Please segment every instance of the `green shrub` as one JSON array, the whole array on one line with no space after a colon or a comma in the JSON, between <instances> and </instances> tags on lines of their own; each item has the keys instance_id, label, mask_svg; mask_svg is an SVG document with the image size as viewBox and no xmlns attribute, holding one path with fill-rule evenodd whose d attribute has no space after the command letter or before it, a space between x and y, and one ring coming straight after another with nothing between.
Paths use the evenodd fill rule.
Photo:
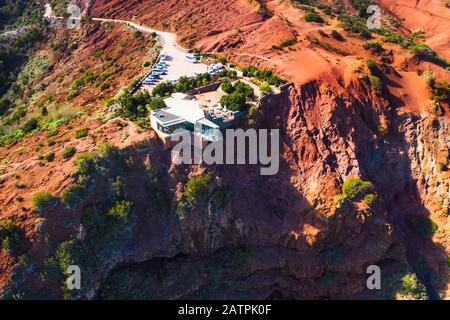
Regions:
<instances>
[{"instance_id":1,"label":"green shrub","mask_svg":"<svg viewBox=\"0 0 450 320\"><path fill-rule=\"evenodd\" d=\"M370 39L371 37L371 33L367 26L367 20L360 17L348 14L343 13L339 15L338 19L342 22L343 28L347 31L357 34L359 34L362 38L366 39Z\"/></svg>"},{"instance_id":2,"label":"green shrub","mask_svg":"<svg viewBox=\"0 0 450 320\"><path fill-rule=\"evenodd\" d=\"M268 69L260 70L254 66L249 66L242 69L243 75L245 77L255 77L270 84L271 85L279 86L285 83L286 83L286 81L274 75L272 71Z\"/></svg>"},{"instance_id":3,"label":"green shrub","mask_svg":"<svg viewBox=\"0 0 450 320\"><path fill-rule=\"evenodd\" d=\"M37 119L33 118L31 118L22 126L21 130L26 134L31 132L38 128L38 123Z\"/></svg>"},{"instance_id":4,"label":"green shrub","mask_svg":"<svg viewBox=\"0 0 450 320\"><path fill-rule=\"evenodd\" d=\"M372 75L369 75L369 79L371 87L376 91L379 92L381 92L382 88L382 83L380 79L376 76Z\"/></svg>"},{"instance_id":5,"label":"green shrub","mask_svg":"<svg viewBox=\"0 0 450 320\"><path fill-rule=\"evenodd\" d=\"M377 65L374 60L368 59L366 62L367 66L371 72L372 73L376 72L378 70Z\"/></svg>"},{"instance_id":6,"label":"green shrub","mask_svg":"<svg viewBox=\"0 0 450 320\"><path fill-rule=\"evenodd\" d=\"M63 191L62 196L62 200L64 204L71 208L73 208L79 204L87 195L87 190L85 185L83 184L75 183L77 184L70 185Z\"/></svg>"},{"instance_id":7,"label":"green shrub","mask_svg":"<svg viewBox=\"0 0 450 320\"><path fill-rule=\"evenodd\" d=\"M448 168L446 164L442 162L438 162L437 166L439 171L442 172L448 171Z\"/></svg>"},{"instance_id":8,"label":"green shrub","mask_svg":"<svg viewBox=\"0 0 450 320\"><path fill-rule=\"evenodd\" d=\"M450 103L450 82L444 81L435 81L433 86L432 88L433 98L434 100L443 102Z\"/></svg>"},{"instance_id":9,"label":"green shrub","mask_svg":"<svg viewBox=\"0 0 450 320\"><path fill-rule=\"evenodd\" d=\"M26 136L25 132L22 130L17 130L11 133L0 137L0 146L6 146L11 144L17 141Z\"/></svg>"},{"instance_id":10,"label":"green shrub","mask_svg":"<svg viewBox=\"0 0 450 320\"><path fill-rule=\"evenodd\" d=\"M227 204L229 199L228 190L224 187L220 187L220 186L215 188L211 196L211 203L215 208L220 209L224 209Z\"/></svg>"},{"instance_id":11,"label":"green shrub","mask_svg":"<svg viewBox=\"0 0 450 320\"><path fill-rule=\"evenodd\" d=\"M344 37L337 31L336 30L332 30L331 34L333 38L339 41L344 41Z\"/></svg>"},{"instance_id":12,"label":"green shrub","mask_svg":"<svg viewBox=\"0 0 450 320\"><path fill-rule=\"evenodd\" d=\"M164 100L158 97L154 98L153 97L147 105L147 107L151 110L153 110L162 109L166 107Z\"/></svg>"},{"instance_id":13,"label":"green shrub","mask_svg":"<svg viewBox=\"0 0 450 320\"><path fill-rule=\"evenodd\" d=\"M225 106L230 110L235 111L242 111L246 110L248 106L247 102L247 98L251 97L254 93L252 88L248 85L241 81L237 81L233 86L230 82L230 86L226 85L225 88L231 93L227 95L221 97L220 103Z\"/></svg>"},{"instance_id":14,"label":"green shrub","mask_svg":"<svg viewBox=\"0 0 450 320\"><path fill-rule=\"evenodd\" d=\"M66 147L62 152L62 157L65 159L71 158L76 152L76 149L73 147Z\"/></svg>"},{"instance_id":15,"label":"green shrub","mask_svg":"<svg viewBox=\"0 0 450 320\"><path fill-rule=\"evenodd\" d=\"M399 292L398 290L398 295L400 295L400 298L406 298L418 300L421 299L426 299L427 296L425 287L418 281L417 276L413 273L407 273L401 280L401 286Z\"/></svg>"},{"instance_id":16,"label":"green shrub","mask_svg":"<svg viewBox=\"0 0 450 320\"><path fill-rule=\"evenodd\" d=\"M293 45L297 43L297 40L295 39L289 39L282 41L282 43L280 45L281 48L288 47Z\"/></svg>"},{"instance_id":17,"label":"green shrub","mask_svg":"<svg viewBox=\"0 0 450 320\"><path fill-rule=\"evenodd\" d=\"M267 83L265 82L261 84L259 88L262 94L265 95L269 93L270 91L271 93L271 86Z\"/></svg>"},{"instance_id":18,"label":"green shrub","mask_svg":"<svg viewBox=\"0 0 450 320\"><path fill-rule=\"evenodd\" d=\"M152 100L150 95L147 91L143 92L139 92L133 95L127 90L119 94L115 101L121 107L117 110L117 114L135 121L140 118L146 116L148 111L146 107Z\"/></svg>"},{"instance_id":19,"label":"green shrub","mask_svg":"<svg viewBox=\"0 0 450 320\"><path fill-rule=\"evenodd\" d=\"M236 70L228 69L226 72L226 77L231 78L229 79L233 79L237 77L237 72Z\"/></svg>"},{"instance_id":20,"label":"green shrub","mask_svg":"<svg viewBox=\"0 0 450 320\"><path fill-rule=\"evenodd\" d=\"M87 128L80 128L75 131L75 138L79 139L83 138L87 136L89 132L89 129Z\"/></svg>"},{"instance_id":21,"label":"green shrub","mask_svg":"<svg viewBox=\"0 0 450 320\"><path fill-rule=\"evenodd\" d=\"M107 215L111 217L115 218L119 220L128 220L133 204L132 202L126 201L122 200L124 201L119 201L117 202L108 210Z\"/></svg>"},{"instance_id":22,"label":"green shrub","mask_svg":"<svg viewBox=\"0 0 450 320\"><path fill-rule=\"evenodd\" d=\"M126 192L126 186L124 180L121 176L116 176L118 177L115 177L111 184L114 191L115 196L120 199L121 199L125 198Z\"/></svg>"},{"instance_id":23,"label":"green shrub","mask_svg":"<svg viewBox=\"0 0 450 320\"><path fill-rule=\"evenodd\" d=\"M311 43L315 44L329 51L342 55L348 55L348 53L336 47L331 44L320 40L316 38L312 38L310 39Z\"/></svg>"},{"instance_id":24,"label":"green shrub","mask_svg":"<svg viewBox=\"0 0 450 320\"><path fill-rule=\"evenodd\" d=\"M104 54L103 50L99 50L101 49L97 50L94 52L94 57L98 59L102 57L101 56Z\"/></svg>"},{"instance_id":25,"label":"green shrub","mask_svg":"<svg viewBox=\"0 0 450 320\"><path fill-rule=\"evenodd\" d=\"M304 20L307 22L310 22L323 23L324 21L320 15L318 13L314 12L306 12L304 16Z\"/></svg>"},{"instance_id":26,"label":"green shrub","mask_svg":"<svg viewBox=\"0 0 450 320\"><path fill-rule=\"evenodd\" d=\"M425 237L433 235L438 229L438 227L436 223L429 218L423 216L413 215L409 217L409 222L412 227L420 236Z\"/></svg>"},{"instance_id":27,"label":"green shrub","mask_svg":"<svg viewBox=\"0 0 450 320\"><path fill-rule=\"evenodd\" d=\"M376 195L374 194L367 194L363 199L363 201L366 205L371 206L374 202L376 199Z\"/></svg>"},{"instance_id":28,"label":"green shrub","mask_svg":"<svg viewBox=\"0 0 450 320\"><path fill-rule=\"evenodd\" d=\"M46 138L54 137L54 136L58 135L59 131L57 128L53 128L55 129L51 129L46 132L45 135Z\"/></svg>"},{"instance_id":29,"label":"green shrub","mask_svg":"<svg viewBox=\"0 0 450 320\"><path fill-rule=\"evenodd\" d=\"M389 33L381 40L384 42L399 44L404 47L406 47L408 46L406 42L408 40L403 37L394 33Z\"/></svg>"},{"instance_id":30,"label":"green shrub","mask_svg":"<svg viewBox=\"0 0 450 320\"><path fill-rule=\"evenodd\" d=\"M143 65L145 68L150 67L151 66L151 62L149 61L145 61Z\"/></svg>"},{"instance_id":31,"label":"green shrub","mask_svg":"<svg viewBox=\"0 0 450 320\"><path fill-rule=\"evenodd\" d=\"M434 63L445 68L450 66L450 63L444 58L440 56L435 52L427 45L423 43L416 43L412 45L411 44L410 48L416 58L429 61Z\"/></svg>"},{"instance_id":32,"label":"green shrub","mask_svg":"<svg viewBox=\"0 0 450 320\"><path fill-rule=\"evenodd\" d=\"M369 192L373 191L374 188L371 182L367 181L364 181L358 178L348 178L344 183L342 187L342 192L345 197L351 200L352 200L366 196Z\"/></svg>"},{"instance_id":33,"label":"green shrub","mask_svg":"<svg viewBox=\"0 0 450 320\"><path fill-rule=\"evenodd\" d=\"M52 152L47 154L44 157L44 159L48 162L53 162L55 158L55 154Z\"/></svg>"},{"instance_id":34,"label":"green shrub","mask_svg":"<svg viewBox=\"0 0 450 320\"><path fill-rule=\"evenodd\" d=\"M234 90L233 85L229 79L225 79L222 84L221 87L224 92L228 94L231 94Z\"/></svg>"},{"instance_id":35,"label":"green shrub","mask_svg":"<svg viewBox=\"0 0 450 320\"><path fill-rule=\"evenodd\" d=\"M212 181L212 174L203 174L205 175L200 175L189 178L184 188L184 195L189 205L194 205L200 201L207 196L209 189L210 184Z\"/></svg>"},{"instance_id":36,"label":"green shrub","mask_svg":"<svg viewBox=\"0 0 450 320\"><path fill-rule=\"evenodd\" d=\"M70 101L72 100L80 94L79 90L75 89L71 89L69 92L68 97L67 95L67 100Z\"/></svg>"},{"instance_id":37,"label":"green shrub","mask_svg":"<svg viewBox=\"0 0 450 320\"><path fill-rule=\"evenodd\" d=\"M384 49L380 43L376 42L367 42L363 44L363 48L366 50L370 50L374 53L380 53L384 51Z\"/></svg>"},{"instance_id":38,"label":"green shrub","mask_svg":"<svg viewBox=\"0 0 450 320\"><path fill-rule=\"evenodd\" d=\"M102 142L98 147L98 157L101 158L111 158L115 156L119 150L118 148L114 146L111 142L107 141L108 142Z\"/></svg>"},{"instance_id":39,"label":"green shrub","mask_svg":"<svg viewBox=\"0 0 450 320\"><path fill-rule=\"evenodd\" d=\"M0 245L4 250L9 252L20 243L20 229L12 220L9 219L0 221Z\"/></svg>"},{"instance_id":40,"label":"green shrub","mask_svg":"<svg viewBox=\"0 0 450 320\"><path fill-rule=\"evenodd\" d=\"M348 199L345 195L341 194L337 194L334 198L333 201L336 207L336 208L340 208L344 206L348 200Z\"/></svg>"},{"instance_id":41,"label":"green shrub","mask_svg":"<svg viewBox=\"0 0 450 320\"><path fill-rule=\"evenodd\" d=\"M105 90L109 89L110 88L110 84L106 82L102 83L100 86L100 90L104 91Z\"/></svg>"},{"instance_id":42,"label":"green shrub","mask_svg":"<svg viewBox=\"0 0 450 320\"><path fill-rule=\"evenodd\" d=\"M22 105L15 108L14 107L14 111L10 117L11 122L18 122L26 115L27 111L27 107L26 105Z\"/></svg>"},{"instance_id":43,"label":"green shrub","mask_svg":"<svg viewBox=\"0 0 450 320\"><path fill-rule=\"evenodd\" d=\"M220 101L221 105L225 106L228 109L234 111L244 111L247 107L246 99L244 96L236 94L232 94L226 95L221 97Z\"/></svg>"},{"instance_id":44,"label":"green shrub","mask_svg":"<svg viewBox=\"0 0 450 320\"><path fill-rule=\"evenodd\" d=\"M84 153L79 156L75 161L76 172L78 176L86 177L86 178L93 174L96 171L97 167L97 156L95 153L89 152L88 153Z\"/></svg>"},{"instance_id":45,"label":"green shrub","mask_svg":"<svg viewBox=\"0 0 450 320\"><path fill-rule=\"evenodd\" d=\"M51 147L55 145L57 143L53 140L49 140L47 143L48 146Z\"/></svg>"},{"instance_id":46,"label":"green shrub","mask_svg":"<svg viewBox=\"0 0 450 320\"><path fill-rule=\"evenodd\" d=\"M32 201L32 205L34 209L39 211L47 208L55 204L57 199L51 194L48 192L38 192L33 196Z\"/></svg>"}]
</instances>

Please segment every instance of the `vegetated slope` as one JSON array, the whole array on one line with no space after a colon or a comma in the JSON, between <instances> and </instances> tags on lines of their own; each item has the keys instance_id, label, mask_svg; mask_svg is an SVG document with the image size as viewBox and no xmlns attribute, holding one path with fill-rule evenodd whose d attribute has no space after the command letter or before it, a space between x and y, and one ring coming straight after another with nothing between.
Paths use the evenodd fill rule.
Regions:
<instances>
[{"instance_id":1,"label":"vegetated slope","mask_svg":"<svg viewBox=\"0 0 450 320\"><path fill-rule=\"evenodd\" d=\"M80 143L84 150L93 150L97 141L113 136L112 142L124 148L120 151L102 143L98 152L81 158L71 176L72 160L63 169L64 174L26 190L22 213L15 204L1 218L13 220L26 235L7 230L7 245L17 238L23 243L2 251L2 289L5 297L123 298L423 298L425 285L429 297L448 296L448 234L446 228L449 210L448 98L444 96L441 82L450 79L441 59L420 44L430 35L417 34L393 18L384 17L386 29L380 34L368 31L358 14L358 2L344 2L333 11L312 1L313 6L304 6L305 1L226 1L219 3L211 1L95 1L89 15L133 19L178 32L180 41L200 51L216 53L235 63L270 68L294 83L264 101L260 111L245 118L240 127L280 128L282 141L280 174L263 178L255 166L173 166L151 132L139 131L145 142L132 146L126 140L121 142L114 122L106 122L103 129ZM71 263L80 264L85 273L83 290L74 292L61 291L64 269ZM369 291L365 286L366 266L377 263L383 269L383 291ZM4 177L5 192L11 205L12 187L16 181L15 169ZM35 192L50 190L58 199L41 194L33 210L30 201ZM34 265L41 278L31 277L30 265ZM91 96L80 91L77 104ZM83 118L73 123L74 128L86 126ZM30 164L37 175L50 173ZM84 62L67 59L78 66ZM63 162L57 157L55 167Z\"/></svg>"},{"instance_id":2,"label":"vegetated slope","mask_svg":"<svg viewBox=\"0 0 450 320\"><path fill-rule=\"evenodd\" d=\"M449 47L450 43L450 31L447 27L450 19L450 11L448 7L448 2L437 0L405 0L395 1L381 0L380 4L399 18L403 20L404 25L411 30L423 30L427 35L427 44L446 59L450 59Z\"/></svg>"},{"instance_id":3,"label":"vegetated slope","mask_svg":"<svg viewBox=\"0 0 450 320\"><path fill-rule=\"evenodd\" d=\"M106 122L107 100L115 96L120 89L128 86L144 72L143 63L154 59L158 44L153 37L144 37L127 26L105 23L85 23L82 29L69 30L63 25L35 24L30 30L38 32L39 38L29 36L28 31L8 41L22 49L29 48L19 59L4 62L9 68L20 62L16 75L10 77L1 98L2 106L0 121L1 134L0 141L1 176L0 193L1 221L12 219L23 227L24 237L32 238L36 217L30 212L32 196L40 190L58 193L70 183L70 175L73 171L73 161L79 154L95 149L100 142L107 140L117 145L125 146L144 139L150 134L129 121L116 119ZM12 267L17 261L8 256L7 251L1 250L1 281L2 287L8 279ZM25 242L18 252L25 252L28 246Z\"/></svg>"}]
</instances>

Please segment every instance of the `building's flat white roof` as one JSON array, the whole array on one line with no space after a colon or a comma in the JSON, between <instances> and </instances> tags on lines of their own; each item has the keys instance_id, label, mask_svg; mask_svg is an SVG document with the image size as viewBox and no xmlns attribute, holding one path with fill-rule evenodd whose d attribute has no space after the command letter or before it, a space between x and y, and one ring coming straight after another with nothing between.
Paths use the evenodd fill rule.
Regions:
<instances>
[{"instance_id":1,"label":"building's flat white roof","mask_svg":"<svg viewBox=\"0 0 450 320\"><path fill-rule=\"evenodd\" d=\"M164 100L167 108L163 109L167 112L179 117L183 118L192 123L195 123L206 117L205 116L204 111L200 106L200 102L196 100L186 98L187 96L183 94L173 94L172 96Z\"/></svg>"},{"instance_id":2,"label":"building's flat white roof","mask_svg":"<svg viewBox=\"0 0 450 320\"><path fill-rule=\"evenodd\" d=\"M185 121L186 120L178 116L168 112L164 109L160 109L152 112L152 116L156 118L157 122L159 122L161 125L166 126L177 124Z\"/></svg>"},{"instance_id":3,"label":"building's flat white roof","mask_svg":"<svg viewBox=\"0 0 450 320\"><path fill-rule=\"evenodd\" d=\"M151 113L151 116L155 118L157 122L166 127L178 124L187 121L194 124L198 123L214 129L219 129L220 127L205 117L205 111L201 107L201 102L192 97L186 95L182 93L174 93L171 97L164 99L164 101L167 107L163 109L156 110Z\"/></svg>"}]
</instances>

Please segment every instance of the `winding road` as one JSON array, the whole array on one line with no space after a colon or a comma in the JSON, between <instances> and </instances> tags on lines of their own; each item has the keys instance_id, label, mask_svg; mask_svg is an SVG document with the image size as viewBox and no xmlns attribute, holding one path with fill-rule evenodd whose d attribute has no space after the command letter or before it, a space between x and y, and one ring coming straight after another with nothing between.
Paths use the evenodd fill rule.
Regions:
<instances>
[{"instance_id":1,"label":"winding road","mask_svg":"<svg viewBox=\"0 0 450 320\"><path fill-rule=\"evenodd\" d=\"M143 26L131 21L117 19L97 18L92 18L89 20L100 22L108 22L124 24L140 32L150 34L155 33L159 36L162 48L167 56L166 60L167 64L167 74L161 76L161 81L170 80L168 81L176 80L183 76L187 76L189 77L193 76L197 73L203 73L207 72L207 65L200 63L191 63L185 59L187 52L187 50L179 46L176 41L176 35L173 33L156 30L148 27ZM61 20L63 17L54 17L51 7L47 6L44 18ZM83 18L72 18L75 20L80 20ZM147 86L149 90L152 87Z\"/></svg>"}]
</instances>

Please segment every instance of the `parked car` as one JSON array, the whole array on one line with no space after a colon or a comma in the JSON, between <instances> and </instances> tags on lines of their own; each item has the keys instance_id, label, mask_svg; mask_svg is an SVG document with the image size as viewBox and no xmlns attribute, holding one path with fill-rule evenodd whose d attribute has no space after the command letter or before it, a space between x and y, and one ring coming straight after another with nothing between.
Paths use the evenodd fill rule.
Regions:
<instances>
[{"instance_id":1,"label":"parked car","mask_svg":"<svg viewBox=\"0 0 450 320\"><path fill-rule=\"evenodd\" d=\"M185 60L186 60L192 63L197 63L198 59L197 58L194 54L188 54L185 56Z\"/></svg>"},{"instance_id":2,"label":"parked car","mask_svg":"<svg viewBox=\"0 0 450 320\"><path fill-rule=\"evenodd\" d=\"M167 69L164 67L156 67L152 70L157 71L164 71Z\"/></svg>"}]
</instances>

